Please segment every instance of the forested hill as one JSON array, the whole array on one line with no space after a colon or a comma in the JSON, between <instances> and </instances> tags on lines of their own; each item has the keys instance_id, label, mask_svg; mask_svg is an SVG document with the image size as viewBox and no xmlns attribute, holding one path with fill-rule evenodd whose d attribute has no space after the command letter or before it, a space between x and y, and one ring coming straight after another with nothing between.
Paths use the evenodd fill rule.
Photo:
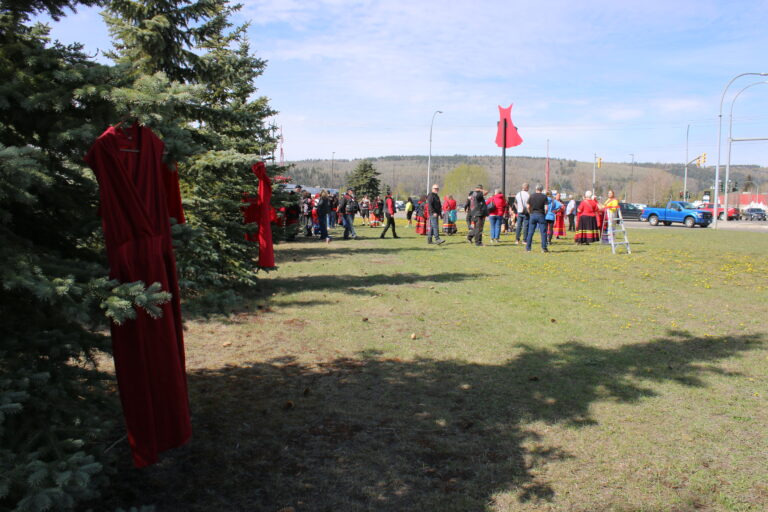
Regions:
<instances>
[{"instance_id":1,"label":"forested hill","mask_svg":"<svg viewBox=\"0 0 768 512\"><path fill-rule=\"evenodd\" d=\"M682 191L684 168L681 164L647 163L617 163L604 161L601 168L597 170L597 191L603 191L613 187L621 197L631 196L633 201L649 203L664 201ZM380 178L384 186L391 186L398 196L411 195L426 189L428 156L386 156L368 159L381 174ZM289 163L292 167L289 173L296 182L304 185L337 188L346 186L346 177L362 160L329 160L303 160ZM592 188L593 163L553 158L550 162L550 188L568 193L580 194ZM486 170L490 178L488 183L482 183L488 188L499 187L501 183L501 156L432 156L432 181L442 183L445 176L452 170L464 164L480 166ZM507 158L507 192L518 190L521 182L544 183L546 158L517 156ZM755 165L731 166L732 186L747 191L768 180L768 169ZM688 189L697 197L702 191L711 189L714 178L714 165L702 168L691 165L688 169Z\"/></svg>"}]
</instances>

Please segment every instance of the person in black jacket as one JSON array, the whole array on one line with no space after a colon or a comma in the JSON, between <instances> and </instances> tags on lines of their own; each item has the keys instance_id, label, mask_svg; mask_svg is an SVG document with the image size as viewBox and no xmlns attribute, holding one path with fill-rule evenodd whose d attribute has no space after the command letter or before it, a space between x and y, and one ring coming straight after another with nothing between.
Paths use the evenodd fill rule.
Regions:
<instances>
[{"instance_id":1,"label":"person in black jacket","mask_svg":"<svg viewBox=\"0 0 768 512\"><path fill-rule=\"evenodd\" d=\"M384 213L386 217L386 225L383 231L380 236L380 238L385 238L385 235L391 226L392 229L392 234L393 238L399 238L396 233L395 226L395 221L394 216L396 211L395 202L391 195L391 191L387 189L387 194L384 203Z\"/></svg>"},{"instance_id":2,"label":"person in black jacket","mask_svg":"<svg viewBox=\"0 0 768 512\"><path fill-rule=\"evenodd\" d=\"M331 211L331 202L327 191L324 189L320 191L320 195L317 201L316 206L318 217L320 233L320 239L328 243L331 241L327 228L329 215Z\"/></svg>"},{"instance_id":3,"label":"person in black jacket","mask_svg":"<svg viewBox=\"0 0 768 512\"><path fill-rule=\"evenodd\" d=\"M354 218L355 214L358 210L357 202L356 202L353 189L349 188L346 193L341 199L339 203L338 209L341 214L344 228L344 233L343 238L348 240L351 236L354 240L357 236L354 227Z\"/></svg>"},{"instance_id":4,"label":"person in black jacket","mask_svg":"<svg viewBox=\"0 0 768 512\"><path fill-rule=\"evenodd\" d=\"M445 241L439 237L439 220L442 214L442 203L439 194L439 186L434 184L431 191L426 200L429 217L428 244L433 244L433 237L434 239L434 243L438 245L443 243Z\"/></svg>"},{"instance_id":5,"label":"person in black jacket","mask_svg":"<svg viewBox=\"0 0 768 512\"><path fill-rule=\"evenodd\" d=\"M488 208L485 201L483 186L478 184L475 190L469 198L470 207L469 212L473 226L470 230L467 239L470 244L474 242L476 246L483 246L482 239L485 219L488 214Z\"/></svg>"}]
</instances>

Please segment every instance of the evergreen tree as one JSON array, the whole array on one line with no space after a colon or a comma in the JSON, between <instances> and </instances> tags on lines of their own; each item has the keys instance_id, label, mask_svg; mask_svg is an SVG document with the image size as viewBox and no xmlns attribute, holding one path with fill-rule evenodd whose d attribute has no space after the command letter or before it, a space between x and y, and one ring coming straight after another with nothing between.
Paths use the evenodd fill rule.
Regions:
<instances>
[{"instance_id":1,"label":"evergreen tree","mask_svg":"<svg viewBox=\"0 0 768 512\"><path fill-rule=\"evenodd\" d=\"M266 63L251 54L245 35L247 26L233 27L229 19L240 6L231 6L224 0L148 0L138 1L114 0L108 6L105 17L115 41L116 51L110 55L118 65L127 67L137 83L160 76L169 81L162 86L187 90L190 98L170 110L140 95L126 107L128 111L153 127L171 149L169 157L178 161L188 225L174 228L179 242L177 254L181 284L188 296L197 296L215 287L223 290L220 297L233 298L232 287L256 285L257 245L244 239L255 227L242 225L242 193L255 191L259 184L250 170L251 165L275 147L265 120L274 113L264 97L253 97L256 92L254 82L263 71ZM283 196L276 194L273 203L278 206ZM141 117L149 104L151 116ZM280 170L272 165L269 169L274 176Z\"/></svg>"},{"instance_id":2,"label":"evergreen tree","mask_svg":"<svg viewBox=\"0 0 768 512\"><path fill-rule=\"evenodd\" d=\"M125 11L125 37L115 53L115 66L98 65L77 46L50 42L47 28L30 22L31 15L46 11L56 20L76 4L68 0L3 0L0 4L0 319L3 330L0 342L0 510L71 510L94 498L106 479L102 468L111 463L104 448L119 437L120 414L114 395L106 391L112 376L101 372L95 362L98 351L109 351L109 339L102 334L108 321L123 322L135 317L137 307L153 315L170 296L152 283L119 283L106 279L108 271L98 213L98 189L93 174L81 159L97 136L111 123L134 120L152 127L164 138L171 159L180 161L190 227L174 226L182 245L178 256L187 289L200 292L215 284L254 284L255 248L244 242L240 209L242 192L254 190L257 184L249 169L252 163L273 146L263 120L272 113L264 98L252 99L254 81L265 65L250 54L242 26L231 31L227 20L233 11L224 1L178 2L114 2ZM153 65L152 52L163 53L158 65ZM131 27L145 31L130 39ZM87 6L101 2L85 0Z\"/></svg>"},{"instance_id":3,"label":"evergreen tree","mask_svg":"<svg viewBox=\"0 0 768 512\"><path fill-rule=\"evenodd\" d=\"M92 174L83 167L82 156L114 113L108 92L123 79L114 69L93 63L78 47L50 43L46 27L30 24L30 15L45 9L59 17L72 2L46 1L3 3L0 15L0 236L0 458L0 510L67 510L96 495L106 457L105 444L119 415L115 398L104 390L107 378L95 365L95 353L109 350L108 339L102 333L108 317L120 323L135 315L137 306L156 314L157 305L169 299L155 284L109 282L97 208L97 188Z\"/></svg>"},{"instance_id":4,"label":"evergreen tree","mask_svg":"<svg viewBox=\"0 0 768 512\"><path fill-rule=\"evenodd\" d=\"M380 194L381 187L381 183L378 177L380 174L375 168L370 160L362 160L347 178L347 186L355 191L356 196L361 197L365 196L374 197Z\"/></svg>"}]
</instances>

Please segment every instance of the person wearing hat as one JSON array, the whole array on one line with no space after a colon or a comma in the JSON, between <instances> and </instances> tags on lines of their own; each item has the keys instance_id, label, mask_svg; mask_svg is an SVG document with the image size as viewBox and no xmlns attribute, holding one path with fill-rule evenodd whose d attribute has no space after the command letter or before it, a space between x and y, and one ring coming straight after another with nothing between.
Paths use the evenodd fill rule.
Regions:
<instances>
[{"instance_id":1,"label":"person wearing hat","mask_svg":"<svg viewBox=\"0 0 768 512\"><path fill-rule=\"evenodd\" d=\"M485 192L483 188L482 184L478 184L469 198L469 213L473 226L470 230L467 239L470 244L474 242L476 246L483 246L482 239L485 219L488 214L488 208L484 196Z\"/></svg>"},{"instance_id":2,"label":"person wearing hat","mask_svg":"<svg viewBox=\"0 0 768 512\"><path fill-rule=\"evenodd\" d=\"M392 228L392 234L393 238L399 238L396 233L395 226L395 221L394 216L396 211L395 202L391 195L391 192L388 188L386 192L386 197L384 203L384 211L386 218L386 224L385 228L379 237L384 239L386 234L390 227Z\"/></svg>"},{"instance_id":3,"label":"person wearing hat","mask_svg":"<svg viewBox=\"0 0 768 512\"><path fill-rule=\"evenodd\" d=\"M428 237L428 244L432 244L434 243L438 245L444 243L444 240L439 237L439 220L442 214L442 202L439 195L439 185L433 184L430 194L426 197L426 203L428 211L429 226Z\"/></svg>"}]
</instances>

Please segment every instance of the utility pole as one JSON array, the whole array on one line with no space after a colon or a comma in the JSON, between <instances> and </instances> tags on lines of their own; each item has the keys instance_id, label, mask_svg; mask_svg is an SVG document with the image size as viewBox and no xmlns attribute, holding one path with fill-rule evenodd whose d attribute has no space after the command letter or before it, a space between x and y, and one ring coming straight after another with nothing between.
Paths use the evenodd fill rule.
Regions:
<instances>
[{"instance_id":1,"label":"utility pole","mask_svg":"<svg viewBox=\"0 0 768 512\"><path fill-rule=\"evenodd\" d=\"M629 202L632 202L633 193L634 169L634 160L635 156L633 152L632 154L630 154L632 160L631 161L631 166L630 185Z\"/></svg>"},{"instance_id":2,"label":"utility pole","mask_svg":"<svg viewBox=\"0 0 768 512\"><path fill-rule=\"evenodd\" d=\"M684 179L683 200L688 201L687 188L688 166L689 162L689 137L690 125L688 123L686 133L686 153L685 160L686 162L684 170Z\"/></svg>"}]
</instances>

